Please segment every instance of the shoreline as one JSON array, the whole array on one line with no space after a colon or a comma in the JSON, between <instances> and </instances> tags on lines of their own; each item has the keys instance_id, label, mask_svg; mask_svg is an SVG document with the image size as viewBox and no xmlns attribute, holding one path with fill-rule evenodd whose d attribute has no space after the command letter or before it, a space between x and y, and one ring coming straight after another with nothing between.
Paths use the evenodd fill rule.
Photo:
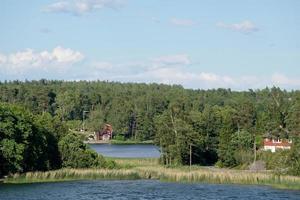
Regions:
<instances>
[{"instance_id":1,"label":"shoreline","mask_svg":"<svg viewBox=\"0 0 300 200\"><path fill-rule=\"evenodd\" d=\"M115 159L120 168L116 169L68 169L66 168L57 170L42 172L28 172L24 174L17 174L10 176L4 180L3 184L14 183L14 184L29 183L54 182L84 180L131 180L150 179L169 182L188 183L201 183L222 184L255 185L270 186L274 188L283 189L300 190L300 177L280 175L277 175L270 172L254 172L247 170L220 169L216 168L212 169L199 166L192 166L191 171L188 166L170 167L161 166L157 164L158 159Z\"/></svg>"},{"instance_id":2,"label":"shoreline","mask_svg":"<svg viewBox=\"0 0 300 200\"><path fill-rule=\"evenodd\" d=\"M233 181L228 179L227 181L223 181L219 178L212 179L210 180L203 177L201 178L202 180L193 179L194 174L189 175L184 178L173 177L163 176L165 175L159 176L155 173L154 174L145 172L144 171L142 177L140 172L132 170L128 170L125 174L120 173L119 171L115 172L112 170L105 171L107 170L85 169L61 169L61 170L42 172L29 172L25 174L19 174L4 180L1 184L22 184L39 183L62 182L70 181L89 180L149 180L155 180L165 182L170 182L188 184L207 184L240 185L248 185L263 186L267 186L278 189L293 190L300 190L299 182L297 180L297 184L292 184L283 180L284 176L273 175L273 179L274 183L262 180L260 182L257 177L257 182L245 181L247 182L239 181ZM59 173L71 173L67 175L56 175ZM46 178L41 176L46 176ZM283 183L280 182L283 181Z\"/></svg>"},{"instance_id":3,"label":"shoreline","mask_svg":"<svg viewBox=\"0 0 300 200\"><path fill-rule=\"evenodd\" d=\"M154 145L153 141L152 140L142 141L138 141L128 140L124 141L120 140L111 140L105 141L101 140L95 141L97 140L91 140L89 141L84 141L85 144L107 144L124 145L128 145L141 144L150 145Z\"/></svg>"}]
</instances>

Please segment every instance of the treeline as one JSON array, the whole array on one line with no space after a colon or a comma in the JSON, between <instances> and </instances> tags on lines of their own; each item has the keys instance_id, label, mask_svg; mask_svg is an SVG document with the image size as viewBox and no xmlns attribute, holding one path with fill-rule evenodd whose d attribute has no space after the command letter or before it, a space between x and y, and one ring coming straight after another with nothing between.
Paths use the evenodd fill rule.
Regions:
<instances>
[{"instance_id":1,"label":"treeline","mask_svg":"<svg viewBox=\"0 0 300 200\"><path fill-rule=\"evenodd\" d=\"M48 113L52 116L66 122L73 129L77 129L84 127L91 131L99 130L104 123L111 123L114 129L114 134L118 139L153 140L161 147L162 155L162 162L166 164L188 164L191 159L193 164L202 164L207 165L216 163L225 167L230 167L250 164L254 159L254 151L259 150L264 136L278 138L297 138L300 131L300 91L286 91L276 87L259 90L252 90L239 92L228 89L204 90L190 90L178 85L148 84L120 83L97 81L92 82L86 81L72 82L39 80L41 81L5 82L0 84L0 101L16 104L20 104L31 110L35 114ZM262 158L258 151L258 159Z\"/></svg>"},{"instance_id":2,"label":"treeline","mask_svg":"<svg viewBox=\"0 0 300 200\"><path fill-rule=\"evenodd\" d=\"M43 171L62 168L61 167L79 168L96 167L106 167L107 163L104 158L88 148L83 142L81 138L77 135L70 133L65 125L56 117L52 117L49 113L44 113L41 115L34 115L22 107L4 103L0 103L0 177L8 174L25 172L30 171Z\"/></svg>"}]
</instances>

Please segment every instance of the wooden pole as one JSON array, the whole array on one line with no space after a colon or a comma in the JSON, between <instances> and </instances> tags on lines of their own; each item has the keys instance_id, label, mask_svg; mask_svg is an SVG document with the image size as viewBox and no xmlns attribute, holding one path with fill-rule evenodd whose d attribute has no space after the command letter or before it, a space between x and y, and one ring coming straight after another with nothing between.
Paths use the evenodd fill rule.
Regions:
<instances>
[{"instance_id":1,"label":"wooden pole","mask_svg":"<svg viewBox=\"0 0 300 200\"><path fill-rule=\"evenodd\" d=\"M257 157L256 152L256 138L254 134L254 163L255 163L257 158L255 157Z\"/></svg>"},{"instance_id":2,"label":"wooden pole","mask_svg":"<svg viewBox=\"0 0 300 200\"><path fill-rule=\"evenodd\" d=\"M192 159L192 145L190 143L190 170L191 172Z\"/></svg>"}]
</instances>

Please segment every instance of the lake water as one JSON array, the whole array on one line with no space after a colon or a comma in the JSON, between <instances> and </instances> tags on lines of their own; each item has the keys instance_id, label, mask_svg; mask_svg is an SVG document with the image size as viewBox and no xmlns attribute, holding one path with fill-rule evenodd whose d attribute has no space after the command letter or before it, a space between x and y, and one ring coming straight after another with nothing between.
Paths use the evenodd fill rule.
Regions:
<instances>
[{"instance_id":1,"label":"lake water","mask_svg":"<svg viewBox=\"0 0 300 200\"><path fill-rule=\"evenodd\" d=\"M158 158L160 155L159 148L154 145L145 145L147 144L140 145L136 144L128 145L124 145L104 144L90 144L91 148L95 150L97 152L105 156L111 157L128 158Z\"/></svg>"},{"instance_id":2,"label":"lake water","mask_svg":"<svg viewBox=\"0 0 300 200\"><path fill-rule=\"evenodd\" d=\"M101 181L95 180L93 181L80 181L68 182L50 183L28 184L6 185L0 185L0 199L3 200L96 200L100 199L123 200L138 200L136 199L147 200L153 199L162 200L183 200L187 199L192 200L211 200L233 200L231 199L248 200L252 199L259 200L279 200L283 199L296 200L300 200L300 191L279 190L268 187L249 186L229 185L195 184L191 184L169 183L152 180L116 181Z\"/></svg>"}]
</instances>

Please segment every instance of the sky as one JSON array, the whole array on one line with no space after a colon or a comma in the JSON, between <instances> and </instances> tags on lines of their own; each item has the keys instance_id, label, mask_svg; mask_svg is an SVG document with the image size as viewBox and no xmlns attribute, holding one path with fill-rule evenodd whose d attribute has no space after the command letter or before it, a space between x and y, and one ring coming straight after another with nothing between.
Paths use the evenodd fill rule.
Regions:
<instances>
[{"instance_id":1,"label":"sky","mask_svg":"<svg viewBox=\"0 0 300 200\"><path fill-rule=\"evenodd\" d=\"M9 80L38 80L43 78L61 80L103 80L125 82L137 82L175 84L180 84L187 88L199 89L228 88L235 90L262 89L261 88L276 86L289 90L300 90L300 0L188 0L184 1L180 0L57 0L53 1L47 0L0 0L0 81Z\"/></svg>"}]
</instances>

